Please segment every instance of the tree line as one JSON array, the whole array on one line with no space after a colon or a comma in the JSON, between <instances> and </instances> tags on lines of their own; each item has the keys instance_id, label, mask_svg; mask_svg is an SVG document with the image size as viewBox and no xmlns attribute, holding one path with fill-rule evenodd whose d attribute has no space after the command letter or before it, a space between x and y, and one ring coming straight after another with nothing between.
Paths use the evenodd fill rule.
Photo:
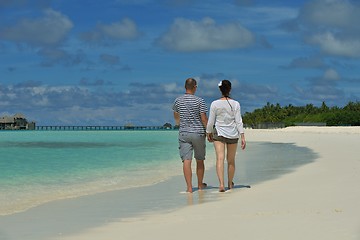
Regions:
<instances>
[{"instance_id":1,"label":"tree line","mask_svg":"<svg viewBox=\"0 0 360 240\"><path fill-rule=\"evenodd\" d=\"M332 107L328 107L323 101L321 106L317 107L312 104L308 104L305 106L294 106L290 104L286 106L282 107L278 103L274 105L268 102L265 106L259 109L256 109L252 112L246 112L243 116L243 121L245 125L254 127L262 123L283 123L287 126L293 126L299 123L324 123L328 126L360 126L360 102L350 102L342 108L336 106Z\"/></svg>"}]
</instances>

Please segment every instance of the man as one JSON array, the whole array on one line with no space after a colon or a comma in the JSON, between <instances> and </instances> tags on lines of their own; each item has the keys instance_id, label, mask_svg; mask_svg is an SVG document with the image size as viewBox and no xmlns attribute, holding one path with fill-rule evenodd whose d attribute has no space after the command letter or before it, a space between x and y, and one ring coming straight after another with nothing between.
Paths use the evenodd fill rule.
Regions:
<instances>
[{"instance_id":1,"label":"man","mask_svg":"<svg viewBox=\"0 0 360 240\"><path fill-rule=\"evenodd\" d=\"M184 95L177 98L176 99L173 105L174 117L176 123L179 127L179 150L183 165L183 171L187 187L187 192L191 193L193 192L192 183L192 170L191 166L193 154L196 160L196 171L199 191L206 187L206 185L203 181L205 168L204 164L206 148L205 135L205 129L208 121L206 113L207 109L205 102L203 99L194 95L197 89L197 84L196 80L192 78L188 78L185 82L185 89L186 91Z\"/></svg>"}]
</instances>

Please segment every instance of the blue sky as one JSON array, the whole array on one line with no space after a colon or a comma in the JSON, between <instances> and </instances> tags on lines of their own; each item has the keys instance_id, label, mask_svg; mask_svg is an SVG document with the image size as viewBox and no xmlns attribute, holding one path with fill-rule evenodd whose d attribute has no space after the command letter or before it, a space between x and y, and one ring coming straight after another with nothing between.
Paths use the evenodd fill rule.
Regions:
<instances>
[{"instance_id":1,"label":"blue sky","mask_svg":"<svg viewBox=\"0 0 360 240\"><path fill-rule=\"evenodd\" d=\"M174 123L171 107L174 99L184 93L184 80L191 76L198 80L198 95L204 98L209 107L211 101L221 96L216 83L223 79L229 79L233 84L232 97L241 103L243 113L263 106L268 102L275 104L302 106L311 103L319 107L323 101L329 106L343 107L350 101L359 101L360 89L360 5L358 1L344 0L312 0L308 1L252 0L75 0L68 1L53 0L0 0L0 116L22 113L30 120L36 121L37 125L123 125L131 123L135 125L162 125L167 122Z\"/></svg>"}]
</instances>

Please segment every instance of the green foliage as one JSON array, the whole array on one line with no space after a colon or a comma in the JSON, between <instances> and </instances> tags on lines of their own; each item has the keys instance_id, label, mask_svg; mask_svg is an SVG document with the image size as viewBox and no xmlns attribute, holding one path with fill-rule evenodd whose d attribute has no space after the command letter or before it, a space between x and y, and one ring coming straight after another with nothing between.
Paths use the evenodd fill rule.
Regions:
<instances>
[{"instance_id":1,"label":"green foliage","mask_svg":"<svg viewBox=\"0 0 360 240\"><path fill-rule=\"evenodd\" d=\"M290 105L282 107L278 104L275 105L268 102L265 106L250 113L246 112L243 117L244 124L252 126L262 123L277 123L281 122L285 123L285 126L292 126L298 123L326 123L327 126L360 126L360 102L349 102L344 108L334 107L329 108L324 101L321 106L317 107L312 104L308 104L304 106L297 107L290 104Z\"/></svg>"}]
</instances>

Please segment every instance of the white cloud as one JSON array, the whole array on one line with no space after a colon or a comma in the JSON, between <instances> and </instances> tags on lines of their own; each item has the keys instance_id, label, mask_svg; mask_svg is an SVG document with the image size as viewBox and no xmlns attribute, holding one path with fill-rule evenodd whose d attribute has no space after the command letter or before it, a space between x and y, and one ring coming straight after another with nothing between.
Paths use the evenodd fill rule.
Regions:
<instances>
[{"instance_id":1,"label":"white cloud","mask_svg":"<svg viewBox=\"0 0 360 240\"><path fill-rule=\"evenodd\" d=\"M308 1L301 9L299 15L294 22L288 22L293 25L293 29L301 30L306 43L317 46L324 54L335 56L356 58L360 57L360 25L358 24L360 21L360 7L359 2L347 0L314 0L312 1Z\"/></svg>"},{"instance_id":2,"label":"white cloud","mask_svg":"<svg viewBox=\"0 0 360 240\"><path fill-rule=\"evenodd\" d=\"M174 92L179 91L179 87L180 88L176 83L167 83L169 84L164 84L163 87L165 92L170 92L170 93Z\"/></svg>"},{"instance_id":3,"label":"white cloud","mask_svg":"<svg viewBox=\"0 0 360 240\"><path fill-rule=\"evenodd\" d=\"M84 52L81 50L79 50L74 53L69 53L63 49L53 48L49 47L51 48L43 48L38 51L38 55L42 57L43 57L43 62L42 60L41 66L48 67L50 67L56 64L61 64L65 66L72 66L77 65L82 63L86 60L86 56Z\"/></svg>"},{"instance_id":4,"label":"white cloud","mask_svg":"<svg viewBox=\"0 0 360 240\"><path fill-rule=\"evenodd\" d=\"M333 69L327 69L324 73L324 79L329 80L339 80L340 78L339 74Z\"/></svg>"},{"instance_id":5,"label":"white cloud","mask_svg":"<svg viewBox=\"0 0 360 240\"><path fill-rule=\"evenodd\" d=\"M68 17L58 12L51 9L45 9L43 17L35 19L23 19L14 25L6 28L0 32L0 35L4 40L27 44L31 46L35 46L39 47L53 45L57 45L63 41L66 37L68 33L72 28L73 24Z\"/></svg>"},{"instance_id":6,"label":"white cloud","mask_svg":"<svg viewBox=\"0 0 360 240\"><path fill-rule=\"evenodd\" d=\"M299 17L302 21L310 25L331 28L358 28L359 30L358 24L360 21L360 9L358 5L353 4L347 0L317 0L309 2L303 7Z\"/></svg>"},{"instance_id":7,"label":"white cloud","mask_svg":"<svg viewBox=\"0 0 360 240\"><path fill-rule=\"evenodd\" d=\"M121 21L108 24L103 24L101 23L97 24L94 30L81 34L81 39L88 42L98 43L102 43L108 41L114 41L129 40L136 39L140 34L135 23L130 18L125 18Z\"/></svg>"},{"instance_id":8,"label":"white cloud","mask_svg":"<svg viewBox=\"0 0 360 240\"><path fill-rule=\"evenodd\" d=\"M138 32L136 26L136 24L131 20L127 18L125 18L120 22L116 22L109 25L105 25L101 24L98 25L98 29L110 38L115 39L132 39L137 37L138 36Z\"/></svg>"},{"instance_id":9,"label":"white cloud","mask_svg":"<svg viewBox=\"0 0 360 240\"><path fill-rule=\"evenodd\" d=\"M298 14L298 10L294 8L286 7L272 7L263 6L259 7L255 7L248 10L260 18L256 19L251 19L251 21L260 21L263 23L264 19L267 22L278 22L285 19L290 19L295 18Z\"/></svg>"},{"instance_id":10,"label":"white cloud","mask_svg":"<svg viewBox=\"0 0 360 240\"><path fill-rule=\"evenodd\" d=\"M105 107L99 108L95 108L76 106L72 106L63 109L59 109L55 111L51 111L51 117L55 118L60 124L69 125L114 125L112 124L126 125L122 122L123 114L120 113L126 111L120 106ZM45 119L40 119L43 121L47 121L48 116L44 116ZM78 117L81 116L81 119Z\"/></svg>"},{"instance_id":11,"label":"white cloud","mask_svg":"<svg viewBox=\"0 0 360 240\"><path fill-rule=\"evenodd\" d=\"M254 35L248 30L239 24L237 23L230 23L222 25L217 25L213 19L209 18L205 18L198 22L181 18L177 18L169 30L169 31L159 38L157 42L158 44L168 50L184 52L201 51L208 51L229 49L238 48L245 48L254 43L255 39Z\"/></svg>"},{"instance_id":12,"label":"white cloud","mask_svg":"<svg viewBox=\"0 0 360 240\"><path fill-rule=\"evenodd\" d=\"M319 46L322 51L327 54L338 56L353 57L360 57L360 40L357 38L346 38L342 39L330 32L326 32L328 33L322 33L311 36L308 40L311 43Z\"/></svg>"},{"instance_id":13,"label":"white cloud","mask_svg":"<svg viewBox=\"0 0 360 240\"><path fill-rule=\"evenodd\" d=\"M326 65L323 59L318 56L312 56L310 57L301 57L293 59L290 64L286 66L282 66L282 68L286 69L303 68L321 68L319 69L326 67Z\"/></svg>"},{"instance_id":14,"label":"white cloud","mask_svg":"<svg viewBox=\"0 0 360 240\"><path fill-rule=\"evenodd\" d=\"M118 56L109 54L101 54L100 57L101 62L105 63L109 65L116 65L120 63L120 58Z\"/></svg>"}]
</instances>

